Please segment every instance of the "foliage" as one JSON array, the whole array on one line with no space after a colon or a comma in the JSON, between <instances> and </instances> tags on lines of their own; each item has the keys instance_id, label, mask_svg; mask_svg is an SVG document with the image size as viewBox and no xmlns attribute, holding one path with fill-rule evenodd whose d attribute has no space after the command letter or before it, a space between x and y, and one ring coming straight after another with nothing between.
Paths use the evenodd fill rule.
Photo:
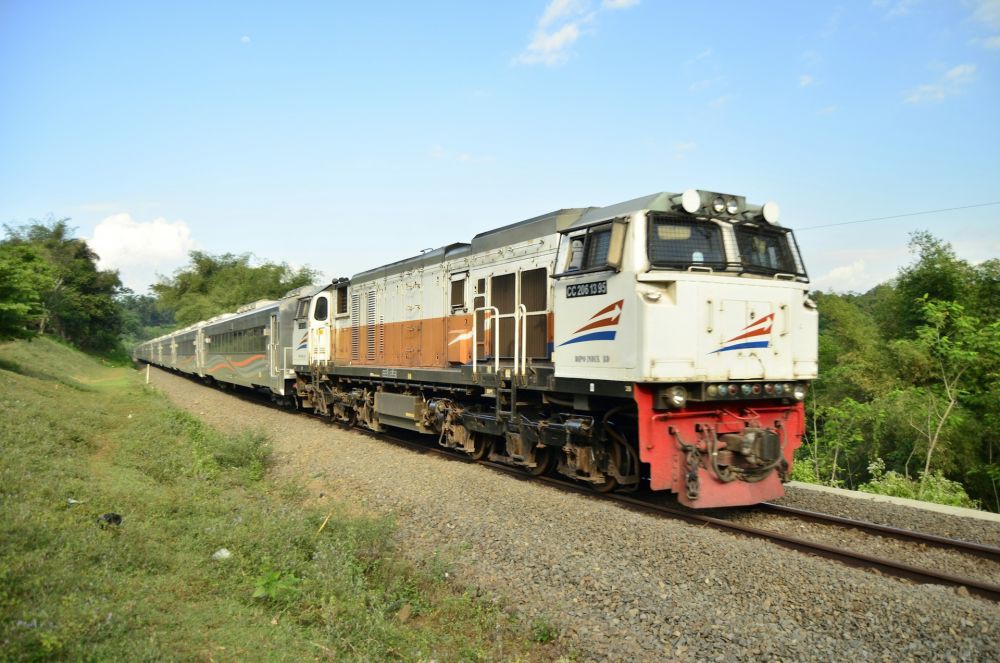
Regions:
<instances>
[{"instance_id":1,"label":"foliage","mask_svg":"<svg viewBox=\"0 0 1000 663\"><path fill-rule=\"evenodd\" d=\"M301 580L292 573L286 573L269 569L265 566L254 582L254 589L252 597L256 599L266 599L277 604L292 600L298 593Z\"/></svg>"},{"instance_id":2,"label":"foliage","mask_svg":"<svg viewBox=\"0 0 1000 663\"><path fill-rule=\"evenodd\" d=\"M958 482L979 504L1000 511L1000 466L993 432L1000 426L1000 277L1000 261L992 260L975 266L957 257L949 245L925 233L915 233L910 243L916 260L900 270L896 279L862 294L813 293L820 310L820 379L815 382L807 406L808 434L793 472L795 478L851 487L866 485L872 490L921 485L909 491L915 495L954 494L945 481ZM890 468L875 477L871 469L876 458Z\"/></svg>"},{"instance_id":3,"label":"foliage","mask_svg":"<svg viewBox=\"0 0 1000 663\"><path fill-rule=\"evenodd\" d=\"M876 458L868 467L872 479L858 488L863 492L918 500L959 507L978 508L978 503L970 498L961 483L945 478L940 471L929 474L922 474L920 479L911 479L892 470L885 472L885 462L880 458Z\"/></svg>"},{"instance_id":4,"label":"foliage","mask_svg":"<svg viewBox=\"0 0 1000 663\"><path fill-rule=\"evenodd\" d=\"M323 511L302 502L303 491L266 475L254 479L249 469L268 458L266 438L256 431L227 436L174 409L130 368L110 366L43 337L34 341L0 344L0 504L0 640L3 660L315 660L534 660L528 634L517 633L501 610L454 587L425 563L408 563L394 547L390 521L344 515L346 509L327 502ZM96 517L111 510L125 518L119 527L99 528ZM212 554L225 546L232 556L215 560ZM266 597L252 598L259 588Z\"/></svg>"},{"instance_id":5,"label":"foliage","mask_svg":"<svg viewBox=\"0 0 1000 663\"><path fill-rule=\"evenodd\" d=\"M117 299L121 311L123 323L123 341L127 347L131 347L140 342L154 338L170 331L176 326L172 313L164 310L159 306L157 298L151 295L137 295L128 289L124 289Z\"/></svg>"},{"instance_id":6,"label":"foliage","mask_svg":"<svg viewBox=\"0 0 1000 663\"><path fill-rule=\"evenodd\" d=\"M558 631L551 621L543 617L534 620L531 625L532 641L543 644L554 641L558 636Z\"/></svg>"},{"instance_id":7,"label":"foliage","mask_svg":"<svg viewBox=\"0 0 1000 663\"><path fill-rule=\"evenodd\" d=\"M42 294L52 287L53 279L50 267L36 248L30 245L16 245L0 242L0 341L16 338L29 338L34 335L43 312Z\"/></svg>"},{"instance_id":8,"label":"foliage","mask_svg":"<svg viewBox=\"0 0 1000 663\"><path fill-rule=\"evenodd\" d=\"M68 225L68 219L50 219L46 222L33 221L28 225L14 228L4 226L8 236L3 243L9 247L35 253L43 259L47 266L48 276L42 276L42 270L36 270L34 280L37 296L38 314L34 317L38 334L50 331L59 337L82 348L102 352L113 351L118 345L123 323L115 298L123 288L117 271L99 270L97 266L98 257L82 239L72 237L73 228Z\"/></svg>"},{"instance_id":9,"label":"foliage","mask_svg":"<svg viewBox=\"0 0 1000 663\"><path fill-rule=\"evenodd\" d=\"M232 311L244 304L261 299L276 299L295 288L311 284L317 273L308 267L293 269L285 263L278 264L267 262L253 266L251 254L226 254L215 256L199 251L191 251L190 265L177 271L171 278L161 280L152 286L161 310L171 312L179 325L187 325L223 312Z\"/></svg>"}]
</instances>

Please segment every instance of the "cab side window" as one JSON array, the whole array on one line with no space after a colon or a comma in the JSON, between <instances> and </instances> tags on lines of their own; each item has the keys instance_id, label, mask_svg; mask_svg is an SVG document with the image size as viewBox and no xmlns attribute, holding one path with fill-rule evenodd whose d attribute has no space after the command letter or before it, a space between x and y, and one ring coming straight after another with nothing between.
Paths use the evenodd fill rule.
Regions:
<instances>
[{"instance_id":1,"label":"cab side window","mask_svg":"<svg viewBox=\"0 0 1000 663\"><path fill-rule=\"evenodd\" d=\"M328 300L326 297L320 297L316 303L314 314L314 319L318 321L324 321L327 319L329 311Z\"/></svg>"}]
</instances>

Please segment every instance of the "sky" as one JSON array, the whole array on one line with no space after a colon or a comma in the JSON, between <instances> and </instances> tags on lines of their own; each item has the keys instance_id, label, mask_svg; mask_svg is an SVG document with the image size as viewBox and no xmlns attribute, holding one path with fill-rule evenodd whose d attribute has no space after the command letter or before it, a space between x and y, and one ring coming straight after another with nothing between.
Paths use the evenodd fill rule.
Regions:
<instances>
[{"instance_id":1,"label":"sky","mask_svg":"<svg viewBox=\"0 0 1000 663\"><path fill-rule=\"evenodd\" d=\"M923 229L952 244L959 256L975 262L1000 256L1000 203L1000 176L1000 0L859 0L851 2L672 2L649 0L575 0L480 2L92 2L0 0L0 222L15 226L37 219L65 217L136 293L185 264L189 250L254 254L258 259L316 268L327 279L346 276L559 208L607 205L655 192L695 188L747 196L748 203L778 202L784 224L794 229L815 288L861 292L887 279L909 260L909 233ZM833 224L943 209L949 211L846 225Z\"/></svg>"}]
</instances>

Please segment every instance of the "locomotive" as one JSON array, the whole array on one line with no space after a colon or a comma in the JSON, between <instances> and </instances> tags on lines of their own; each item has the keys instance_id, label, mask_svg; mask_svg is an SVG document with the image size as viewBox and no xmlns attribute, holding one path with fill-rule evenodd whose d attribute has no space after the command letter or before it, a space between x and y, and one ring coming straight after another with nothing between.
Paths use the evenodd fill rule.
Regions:
<instances>
[{"instance_id":1,"label":"locomotive","mask_svg":"<svg viewBox=\"0 0 1000 663\"><path fill-rule=\"evenodd\" d=\"M475 235L469 243L455 243L326 284L296 289L279 300L262 300L139 345L134 358L215 382L264 390L283 403L368 429L402 428L433 436L437 444L482 459L519 466L533 475L554 471L602 491L633 490L645 483L653 491L672 491L685 506L704 508L751 504L780 497L805 429L803 399L817 372L817 310L807 293L808 277L792 232L778 223L777 204L751 205L741 196L690 189L681 193L662 192L605 207L563 209Z\"/></svg>"}]
</instances>

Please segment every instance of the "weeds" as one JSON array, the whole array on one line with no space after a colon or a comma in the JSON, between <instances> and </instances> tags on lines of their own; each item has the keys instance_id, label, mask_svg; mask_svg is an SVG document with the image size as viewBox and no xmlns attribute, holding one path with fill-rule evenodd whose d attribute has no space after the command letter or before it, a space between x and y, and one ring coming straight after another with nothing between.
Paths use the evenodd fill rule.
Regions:
<instances>
[{"instance_id":1,"label":"weeds","mask_svg":"<svg viewBox=\"0 0 1000 663\"><path fill-rule=\"evenodd\" d=\"M392 525L388 520L348 518L336 509L321 513L303 507L303 487L293 482L277 482L266 476L271 444L255 430L227 437L173 408L126 369L107 366L42 338L30 343L0 344L0 656L12 660L65 659L314 659L317 655L349 660L528 660L535 655L497 609L462 593L444 578L445 567L439 559L415 566L404 561L391 545ZM125 518L118 527L99 528L97 517L112 510ZM225 561L211 557L221 547L232 552ZM87 389L67 388L65 379L76 381Z\"/></svg>"}]
</instances>

